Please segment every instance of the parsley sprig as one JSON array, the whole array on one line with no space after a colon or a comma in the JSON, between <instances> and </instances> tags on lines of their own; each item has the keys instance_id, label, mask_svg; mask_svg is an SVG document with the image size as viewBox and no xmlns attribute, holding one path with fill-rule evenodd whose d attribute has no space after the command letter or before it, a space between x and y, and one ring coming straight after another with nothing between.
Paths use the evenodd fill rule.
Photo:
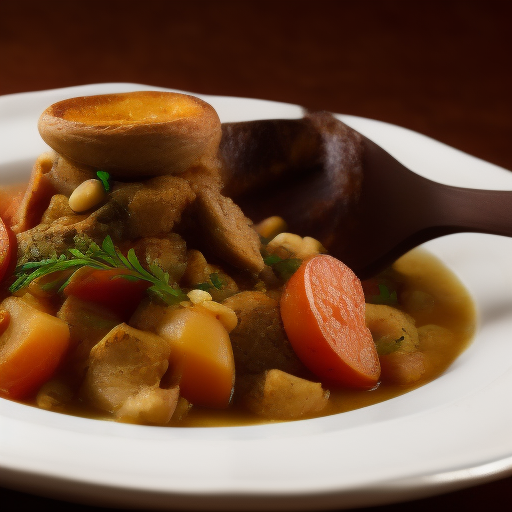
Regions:
<instances>
[{"instance_id":1,"label":"parsley sprig","mask_svg":"<svg viewBox=\"0 0 512 512\"><path fill-rule=\"evenodd\" d=\"M116 248L110 236L106 236L100 247L94 241L85 241L79 238L75 238L75 248L68 249L68 254L63 254L59 256L35 262L28 262L18 266L15 270L16 279L9 289L12 294L24 288L37 278L60 271L74 270L70 277L61 285L59 292L66 287L75 271L83 267L88 267L99 270L120 269L126 269L131 272L127 274L119 273L119 278L130 280L143 280L151 283L148 291L168 304L175 304L188 298L175 283L170 283L169 274L165 272L156 264L149 264L149 272L140 263L132 247L125 256Z\"/></svg>"},{"instance_id":2,"label":"parsley sprig","mask_svg":"<svg viewBox=\"0 0 512 512\"><path fill-rule=\"evenodd\" d=\"M215 272L209 275L209 281L208 281L195 285L195 288L205 291L208 291L214 289L220 290L226 286L226 281L222 278L220 274Z\"/></svg>"},{"instance_id":3,"label":"parsley sprig","mask_svg":"<svg viewBox=\"0 0 512 512\"><path fill-rule=\"evenodd\" d=\"M287 281L298 269L302 263L302 260L297 258L290 258L284 259L274 254L270 254L264 258L264 264L271 266L274 272L278 277L284 281Z\"/></svg>"},{"instance_id":4,"label":"parsley sprig","mask_svg":"<svg viewBox=\"0 0 512 512\"><path fill-rule=\"evenodd\" d=\"M97 178L101 181L105 190L105 192L109 192L110 190L110 175L107 171L99 170L96 173Z\"/></svg>"}]
</instances>

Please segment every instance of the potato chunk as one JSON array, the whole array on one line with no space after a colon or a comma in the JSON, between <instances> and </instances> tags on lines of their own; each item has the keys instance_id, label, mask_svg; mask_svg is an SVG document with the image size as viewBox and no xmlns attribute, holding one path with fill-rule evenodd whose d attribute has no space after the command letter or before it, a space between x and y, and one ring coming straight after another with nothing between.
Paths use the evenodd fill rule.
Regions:
<instances>
[{"instance_id":1,"label":"potato chunk","mask_svg":"<svg viewBox=\"0 0 512 512\"><path fill-rule=\"evenodd\" d=\"M178 396L175 389L162 389L158 386L167 369L171 349L169 343L157 335L132 328L125 324L120 324L109 332L91 351L89 359L89 367L81 391L82 396L95 407L115 414L118 419L144 420L150 423L164 424L169 421L176 407Z\"/></svg>"},{"instance_id":2,"label":"potato chunk","mask_svg":"<svg viewBox=\"0 0 512 512\"><path fill-rule=\"evenodd\" d=\"M276 369L272 369L260 375L253 383L248 393L243 397L242 402L251 412L269 419L284 420L298 419L319 413L328 404L329 392L323 389L320 383L312 382L289 374Z\"/></svg>"},{"instance_id":3,"label":"potato chunk","mask_svg":"<svg viewBox=\"0 0 512 512\"><path fill-rule=\"evenodd\" d=\"M410 384L420 379L425 372L425 358L423 353L419 351L419 336L412 317L392 307L384 305L366 304L366 323L371 332L379 353L381 368L381 378L383 382L390 382L400 384Z\"/></svg>"}]
</instances>

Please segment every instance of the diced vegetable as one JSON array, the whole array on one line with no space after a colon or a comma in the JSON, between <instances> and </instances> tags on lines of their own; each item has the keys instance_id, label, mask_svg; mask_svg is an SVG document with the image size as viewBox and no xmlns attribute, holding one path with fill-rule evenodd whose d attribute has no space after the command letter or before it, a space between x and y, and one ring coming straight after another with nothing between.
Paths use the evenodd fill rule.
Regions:
<instances>
[{"instance_id":1,"label":"diced vegetable","mask_svg":"<svg viewBox=\"0 0 512 512\"><path fill-rule=\"evenodd\" d=\"M420 379L425 372L425 357L424 353L419 351L408 352L397 351L380 357L380 361L382 370L382 381L392 383L405 385L414 383Z\"/></svg>"},{"instance_id":2,"label":"diced vegetable","mask_svg":"<svg viewBox=\"0 0 512 512\"><path fill-rule=\"evenodd\" d=\"M121 269L101 270L96 270L86 267L84 267L75 274L69 284L65 287L64 292L67 296L73 296L86 301L90 301L102 305L109 310L114 312L123 319L128 319L135 310L139 303L145 295L147 289L151 284L150 282L137 279L127 279L124 275L129 277L134 274L128 270Z\"/></svg>"},{"instance_id":3,"label":"diced vegetable","mask_svg":"<svg viewBox=\"0 0 512 512\"><path fill-rule=\"evenodd\" d=\"M8 312L10 316L9 326L0 337L0 394L10 398L19 399L28 397L53 375L67 350L69 342L69 330L66 323L55 317L34 308L25 301L17 297L8 297L1 303L0 308Z\"/></svg>"},{"instance_id":4,"label":"diced vegetable","mask_svg":"<svg viewBox=\"0 0 512 512\"><path fill-rule=\"evenodd\" d=\"M393 307L381 304L366 304L366 324L372 334L379 355L381 367L381 382L391 382L397 384L410 384L420 379L425 371L424 354L418 350L419 346L419 336L412 317Z\"/></svg>"},{"instance_id":5,"label":"diced vegetable","mask_svg":"<svg viewBox=\"0 0 512 512\"><path fill-rule=\"evenodd\" d=\"M224 408L229 405L233 390L235 371L232 349L228 333L221 322L203 308L191 307L187 308L168 308L167 312L156 328L156 332L171 343L170 367L173 381L179 382L181 395L193 404L214 408Z\"/></svg>"},{"instance_id":6,"label":"diced vegetable","mask_svg":"<svg viewBox=\"0 0 512 512\"><path fill-rule=\"evenodd\" d=\"M377 383L380 375L379 358L370 332L365 325L365 307L364 296L360 282L352 271L341 262L330 256L320 255L310 259L303 264L287 283L281 301L281 314L286 332L295 351L304 364L320 378L328 382L362 388L371 388Z\"/></svg>"}]
</instances>

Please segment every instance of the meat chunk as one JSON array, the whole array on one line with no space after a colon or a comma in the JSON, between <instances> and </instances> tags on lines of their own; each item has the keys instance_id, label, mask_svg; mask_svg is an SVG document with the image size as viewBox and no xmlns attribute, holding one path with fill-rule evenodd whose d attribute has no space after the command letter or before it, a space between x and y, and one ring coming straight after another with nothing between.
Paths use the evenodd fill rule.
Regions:
<instances>
[{"instance_id":1,"label":"meat chunk","mask_svg":"<svg viewBox=\"0 0 512 512\"><path fill-rule=\"evenodd\" d=\"M184 210L196 197L189 184L185 179L174 176L160 176L141 183L116 184L112 193L113 199L127 210L128 215L127 224L127 237L131 239L167 235L180 220Z\"/></svg>"},{"instance_id":2,"label":"meat chunk","mask_svg":"<svg viewBox=\"0 0 512 512\"><path fill-rule=\"evenodd\" d=\"M70 207L68 198L62 194L54 194L51 199L48 207L43 214L41 220L41 224L49 224L60 219L62 224L70 223L75 223L87 217L85 216L76 214Z\"/></svg>"},{"instance_id":3,"label":"meat chunk","mask_svg":"<svg viewBox=\"0 0 512 512\"><path fill-rule=\"evenodd\" d=\"M126 211L114 201L110 201L88 216L77 215L64 216L48 224L40 224L31 229L17 234L18 250L18 260L20 264L29 261L35 261L56 256L65 253L67 249L75 246L75 236L84 236L100 244L108 234L114 241L121 240L124 232L126 221Z\"/></svg>"},{"instance_id":4,"label":"meat chunk","mask_svg":"<svg viewBox=\"0 0 512 512\"><path fill-rule=\"evenodd\" d=\"M238 325L230 334L237 373L237 377L244 374L257 374L270 369L279 369L286 372L299 375L304 374L305 370L303 365L295 354L286 336L281 320L278 302L261 292L253 291L246 291L234 295L223 301L224 305L235 311L238 319Z\"/></svg>"},{"instance_id":5,"label":"meat chunk","mask_svg":"<svg viewBox=\"0 0 512 512\"><path fill-rule=\"evenodd\" d=\"M91 350L87 373L81 391L82 395L94 406L105 411L112 412L119 419L128 421L133 420L164 425L169 421L176 407L178 396L177 389L163 389L159 387L162 378L167 370L170 353L170 344L157 335L132 328L125 324L121 324L112 330Z\"/></svg>"},{"instance_id":6,"label":"meat chunk","mask_svg":"<svg viewBox=\"0 0 512 512\"><path fill-rule=\"evenodd\" d=\"M258 235L252 227L252 222L246 217L242 211L231 199L224 196L215 188L202 188L197 192L196 207L198 222L202 229L202 234L206 244L218 257L237 268L243 270L248 270L253 273L258 273L265 267L260 251L260 240Z\"/></svg>"},{"instance_id":7,"label":"meat chunk","mask_svg":"<svg viewBox=\"0 0 512 512\"><path fill-rule=\"evenodd\" d=\"M182 237L175 233L171 233L164 237L146 237L137 241L133 247L138 258L142 265L149 269L149 265L154 264L169 274L170 282L177 282L182 278L187 266L187 257L186 244Z\"/></svg>"},{"instance_id":8,"label":"meat chunk","mask_svg":"<svg viewBox=\"0 0 512 512\"><path fill-rule=\"evenodd\" d=\"M314 415L322 411L328 403L329 391L324 390L321 384L294 376L276 369L273 369L265 372L253 381L249 391L244 396L241 403L252 412L267 419L284 420L294 420Z\"/></svg>"},{"instance_id":9,"label":"meat chunk","mask_svg":"<svg viewBox=\"0 0 512 512\"><path fill-rule=\"evenodd\" d=\"M82 183L97 176L93 168L77 164L67 159L60 155L57 155L52 167L48 173L47 178L54 188L57 193L69 197L74 190Z\"/></svg>"},{"instance_id":10,"label":"meat chunk","mask_svg":"<svg viewBox=\"0 0 512 512\"><path fill-rule=\"evenodd\" d=\"M187 287L194 288L203 283L211 283L212 274L216 274L217 280L223 285L219 288L213 287L208 290L214 301L221 302L228 297L238 292L238 284L218 266L209 264L202 253L198 250L192 249L187 252L187 264L185 272L183 276L183 285Z\"/></svg>"}]
</instances>

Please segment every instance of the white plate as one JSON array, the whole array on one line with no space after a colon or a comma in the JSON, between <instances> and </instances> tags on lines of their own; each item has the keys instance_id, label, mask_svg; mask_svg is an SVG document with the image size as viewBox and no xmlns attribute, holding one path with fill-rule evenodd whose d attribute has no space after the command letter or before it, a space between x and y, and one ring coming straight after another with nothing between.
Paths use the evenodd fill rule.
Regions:
<instances>
[{"instance_id":1,"label":"white plate","mask_svg":"<svg viewBox=\"0 0 512 512\"><path fill-rule=\"evenodd\" d=\"M151 508L219 510L281 509L298 510L371 505L432 495L512 474L512 342L512 239L493 236L460 233L428 243L428 249L442 258L459 276L475 297L479 318L478 332L470 348L437 380L404 396L359 410L323 418L289 423L247 427L195 429L145 427L89 420L47 412L0 399L0 481L1 485L60 498L109 505ZM449 184L512 190L512 173L403 128L363 118L340 115L341 119L389 151L408 167L424 175ZM35 128L39 114L49 105L66 97L155 88L133 84L104 84L0 97L0 180L15 181L26 176L35 157L46 149ZM300 117L302 110L298 106L248 99L202 96L216 108L222 121Z\"/></svg>"}]
</instances>

